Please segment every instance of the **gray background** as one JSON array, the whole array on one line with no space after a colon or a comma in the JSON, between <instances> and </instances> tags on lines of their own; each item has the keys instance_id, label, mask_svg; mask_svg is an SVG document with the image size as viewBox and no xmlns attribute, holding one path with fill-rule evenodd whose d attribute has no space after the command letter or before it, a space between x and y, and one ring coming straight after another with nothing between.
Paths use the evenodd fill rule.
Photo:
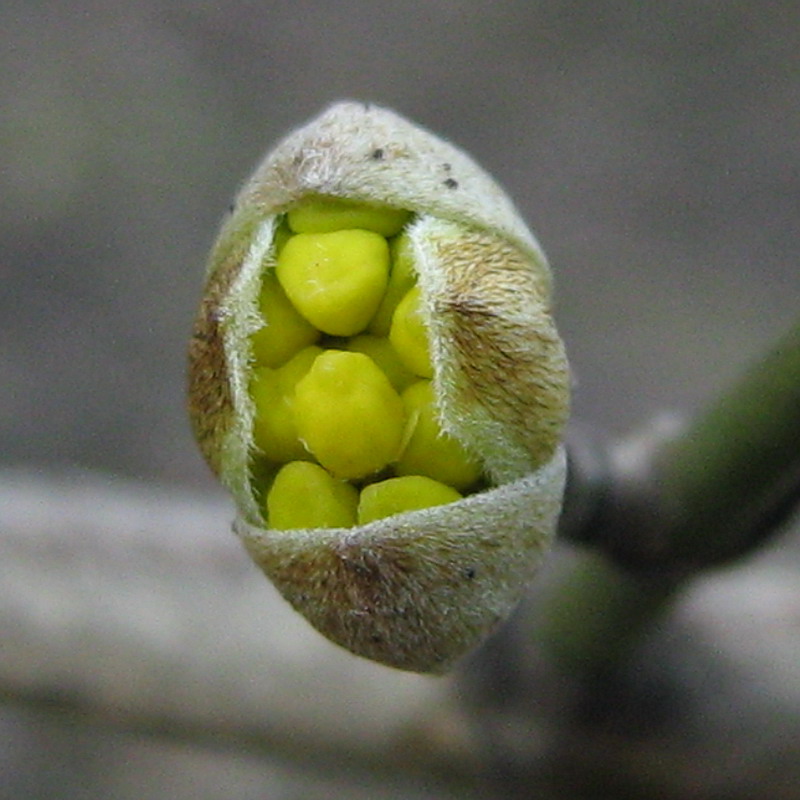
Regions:
<instances>
[{"instance_id":1,"label":"gray background","mask_svg":"<svg viewBox=\"0 0 800 800\"><path fill-rule=\"evenodd\" d=\"M438 0L432 2L299 0L293 2L140 0L136 3L5 0L0 7L0 242L0 317L0 463L45 469L77 467L179 487L219 492L195 450L184 414L185 344L199 294L203 266L220 217L237 186L272 142L337 98L348 97L388 105L466 148L506 186L539 237L556 271L558 318L576 372L575 415L604 431L623 432L659 410L697 408L790 324L800 305L797 247L800 218L800 12L796 2L569 2ZM260 762L102 735L70 722L66 730L26 718L4 759L17 767L39 752L36 769L14 782L16 796L72 796L161 797L247 796L264 782ZM331 796L330 786L297 794L297 778L272 771L270 797Z\"/></svg>"},{"instance_id":2,"label":"gray background","mask_svg":"<svg viewBox=\"0 0 800 800\"><path fill-rule=\"evenodd\" d=\"M729 378L792 320L800 299L797 265L800 127L800 12L794 2L637 2L603 3L448 0L429 2L204 2L70 3L6 0L0 11L0 102L2 106L2 239L0 457L4 462L93 468L176 484L213 487L190 439L184 413L184 349L208 249L230 196L270 143L335 99L347 96L388 105L465 147L506 186L542 242L557 273L558 317L577 377L575 408L580 418L612 431L624 430L657 409L694 407Z\"/></svg>"}]
</instances>

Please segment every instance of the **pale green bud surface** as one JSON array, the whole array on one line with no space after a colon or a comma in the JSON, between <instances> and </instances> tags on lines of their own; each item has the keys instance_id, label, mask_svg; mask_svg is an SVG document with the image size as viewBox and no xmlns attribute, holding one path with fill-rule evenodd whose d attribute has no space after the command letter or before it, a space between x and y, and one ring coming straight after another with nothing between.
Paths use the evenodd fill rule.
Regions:
<instances>
[{"instance_id":1,"label":"pale green bud surface","mask_svg":"<svg viewBox=\"0 0 800 800\"><path fill-rule=\"evenodd\" d=\"M410 240L407 234L402 233L390 242L391 266L387 290L375 315L370 322L368 328L370 332L379 336L388 336L391 326L392 318L399 302L414 285L417 278L413 263Z\"/></svg>"},{"instance_id":2,"label":"pale green bud surface","mask_svg":"<svg viewBox=\"0 0 800 800\"><path fill-rule=\"evenodd\" d=\"M289 211L287 215L289 227L296 233L317 233L359 228L375 232L385 237L395 236L411 217L410 212L400 209L380 207L343 199L318 197L308 200Z\"/></svg>"},{"instance_id":3,"label":"pale green bud surface","mask_svg":"<svg viewBox=\"0 0 800 800\"><path fill-rule=\"evenodd\" d=\"M389 338L400 358L407 368L420 377L433 378L433 369L429 350L428 333L421 310L421 291L419 287L413 287L403 298L398 305L393 316Z\"/></svg>"},{"instance_id":4,"label":"pale green bud surface","mask_svg":"<svg viewBox=\"0 0 800 800\"><path fill-rule=\"evenodd\" d=\"M324 333L336 336L351 336L364 330L380 304L387 285L389 266L389 252L386 240L374 232L353 229L322 233L299 234L288 240L278 257L276 272L279 281L292 303L307 320Z\"/></svg>"},{"instance_id":5,"label":"pale green bud surface","mask_svg":"<svg viewBox=\"0 0 800 800\"><path fill-rule=\"evenodd\" d=\"M443 433L438 423L434 390L431 381L422 380L409 387L401 396L405 406L409 429L406 446L395 468L398 475L424 475L463 491L473 486L481 476L481 467L477 460L471 457L457 440Z\"/></svg>"},{"instance_id":6,"label":"pale green bud surface","mask_svg":"<svg viewBox=\"0 0 800 800\"><path fill-rule=\"evenodd\" d=\"M418 378L410 371L406 367L400 359L388 338L376 336L369 334L362 334L345 341L344 347L348 350L363 353L371 358L386 375L396 391L401 392Z\"/></svg>"},{"instance_id":7,"label":"pale green bud surface","mask_svg":"<svg viewBox=\"0 0 800 800\"><path fill-rule=\"evenodd\" d=\"M296 461L286 464L276 475L266 501L267 511L271 526L275 529L350 527L355 524L358 494L354 487L333 477L320 466L305 461Z\"/></svg>"},{"instance_id":8,"label":"pale green bud surface","mask_svg":"<svg viewBox=\"0 0 800 800\"><path fill-rule=\"evenodd\" d=\"M461 499L462 495L451 487L427 477L417 475L394 478L368 485L362 490L358 506L358 524L362 525L388 516L450 503Z\"/></svg>"},{"instance_id":9,"label":"pale green bud surface","mask_svg":"<svg viewBox=\"0 0 800 800\"><path fill-rule=\"evenodd\" d=\"M269 367L277 367L284 363L302 348L319 340L320 332L298 313L289 300L272 270L264 273L259 300L259 310L266 324L251 336L254 358L257 364Z\"/></svg>"},{"instance_id":10,"label":"pale green bud surface","mask_svg":"<svg viewBox=\"0 0 800 800\"><path fill-rule=\"evenodd\" d=\"M405 418L403 403L385 375L369 357L361 353L329 350L318 356L307 374L297 385L295 392L295 420L300 437L319 462L337 478L358 479L378 471L397 457L402 440Z\"/></svg>"}]
</instances>

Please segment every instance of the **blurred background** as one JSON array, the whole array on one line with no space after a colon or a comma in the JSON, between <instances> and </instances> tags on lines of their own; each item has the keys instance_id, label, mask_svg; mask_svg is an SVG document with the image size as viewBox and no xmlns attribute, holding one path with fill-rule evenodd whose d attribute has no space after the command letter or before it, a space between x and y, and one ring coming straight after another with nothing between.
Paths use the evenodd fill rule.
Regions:
<instances>
[{"instance_id":1,"label":"blurred background","mask_svg":"<svg viewBox=\"0 0 800 800\"><path fill-rule=\"evenodd\" d=\"M506 187L547 251L557 277L557 316L576 374L576 417L611 434L624 431L659 410L696 408L790 324L800 304L797 246L800 230L800 16L796 3L719 0L582 3L571 0L433 0L426 2L366 0L77 2L5 0L0 7L0 219L2 248L0 306L0 461L39 470L77 467L169 486L218 492L192 444L184 411L185 343L199 296L206 255L231 195L272 142L337 98L352 98L389 106L464 147ZM27 719L28 736L51 736L50 751L81 750L75 732L65 739ZM123 788L123 775L113 796L161 796ZM68 796L100 796L85 784Z\"/></svg>"}]
</instances>

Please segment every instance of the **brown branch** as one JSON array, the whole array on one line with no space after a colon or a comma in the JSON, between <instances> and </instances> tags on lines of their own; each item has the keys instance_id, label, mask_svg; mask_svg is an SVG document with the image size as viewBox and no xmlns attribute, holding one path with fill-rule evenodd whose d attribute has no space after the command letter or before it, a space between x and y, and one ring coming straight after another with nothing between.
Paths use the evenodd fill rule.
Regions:
<instances>
[{"instance_id":1,"label":"brown branch","mask_svg":"<svg viewBox=\"0 0 800 800\"><path fill-rule=\"evenodd\" d=\"M588 785L599 778L622 786L658 780L663 797L790 797L780 787L800 784L800 612L797 590L797 544L792 545L795 563L774 553L735 571L711 576L680 595L662 625L632 648L625 674L599 675L589 684L552 669L530 631L547 605L541 601L586 555L570 551L557 554L516 619L475 655L454 680L422 678L371 664L333 647L286 607L247 559L229 530L229 502L163 491L90 476L63 478L0 472L0 692L9 702L77 709L93 720L171 737L268 751L295 762L345 766L353 774L422 775L448 786L474 786L477 774L500 776L545 793L558 790L566 779Z\"/></svg>"}]
</instances>

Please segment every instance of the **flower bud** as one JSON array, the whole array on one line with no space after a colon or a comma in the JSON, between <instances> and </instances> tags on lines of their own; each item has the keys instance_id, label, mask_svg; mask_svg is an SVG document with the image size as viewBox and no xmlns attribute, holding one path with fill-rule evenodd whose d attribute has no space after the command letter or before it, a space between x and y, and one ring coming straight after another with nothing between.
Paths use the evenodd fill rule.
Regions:
<instances>
[{"instance_id":1,"label":"flower bud","mask_svg":"<svg viewBox=\"0 0 800 800\"><path fill-rule=\"evenodd\" d=\"M551 276L543 253L503 191L464 153L389 111L356 103L339 103L283 140L266 158L241 191L212 251L203 299L190 346L190 417L204 458L237 501L236 531L255 561L297 610L326 636L355 653L407 671L443 672L491 631L517 604L554 534L563 494L566 461L560 441L568 410L568 367L550 312ZM272 428L290 440L279 447L259 446ZM274 462L263 451L296 454L288 465ZM254 398L269 405L262 420ZM320 497L320 509L299 507Z\"/></svg>"}]
</instances>

